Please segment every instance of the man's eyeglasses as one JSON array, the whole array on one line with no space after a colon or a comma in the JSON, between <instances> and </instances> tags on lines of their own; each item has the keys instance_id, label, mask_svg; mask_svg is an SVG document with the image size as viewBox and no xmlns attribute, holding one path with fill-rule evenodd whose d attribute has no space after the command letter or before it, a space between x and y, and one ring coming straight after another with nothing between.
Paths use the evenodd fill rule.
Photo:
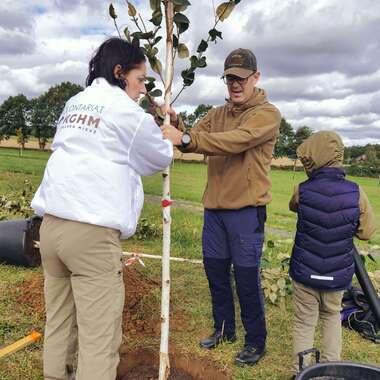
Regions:
<instances>
[{"instance_id":1,"label":"man's eyeglasses","mask_svg":"<svg viewBox=\"0 0 380 380\"><path fill-rule=\"evenodd\" d=\"M249 77L243 78L232 75L227 75L222 77L223 81L226 85L231 85L235 82L236 82L240 85L245 85L250 77L256 73L253 73L248 76Z\"/></svg>"}]
</instances>

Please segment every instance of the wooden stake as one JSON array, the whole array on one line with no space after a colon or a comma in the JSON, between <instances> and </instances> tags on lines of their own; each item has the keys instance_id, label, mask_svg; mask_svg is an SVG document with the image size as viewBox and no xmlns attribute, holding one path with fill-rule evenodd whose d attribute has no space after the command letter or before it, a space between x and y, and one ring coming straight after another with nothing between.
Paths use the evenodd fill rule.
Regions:
<instances>
[{"instance_id":1,"label":"wooden stake","mask_svg":"<svg viewBox=\"0 0 380 380\"><path fill-rule=\"evenodd\" d=\"M34 331L32 333L25 337L5 347L0 349L0 358L6 357L7 356L31 344L37 341L43 336L39 333Z\"/></svg>"},{"instance_id":2,"label":"wooden stake","mask_svg":"<svg viewBox=\"0 0 380 380\"><path fill-rule=\"evenodd\" d=\"M162 258L162 256L158 255L149 254L133 252L123 252L124 257L125 256L142 257L142 258L155 259L161 260ZM195 264L203 264L203 262L202 260L190 259L174 257L170 257L170 261L185 262Z\"/></svg>"}]
</instances>

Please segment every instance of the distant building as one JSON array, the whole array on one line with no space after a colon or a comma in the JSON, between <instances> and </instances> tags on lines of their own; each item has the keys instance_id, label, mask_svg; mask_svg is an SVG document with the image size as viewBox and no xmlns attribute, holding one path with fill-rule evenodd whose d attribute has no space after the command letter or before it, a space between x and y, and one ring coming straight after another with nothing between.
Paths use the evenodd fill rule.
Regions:
<instances>
[{"instance_id":1,"label":"distant building","mask_svg":"<svg viewBox=\"0 0 380 380\"><path fill-rule=\"evenodd\" d=\"M363 154L355 158L355 162L362 162L367 161L367 157L366 154Z\"/></svg>"}]
</instances>

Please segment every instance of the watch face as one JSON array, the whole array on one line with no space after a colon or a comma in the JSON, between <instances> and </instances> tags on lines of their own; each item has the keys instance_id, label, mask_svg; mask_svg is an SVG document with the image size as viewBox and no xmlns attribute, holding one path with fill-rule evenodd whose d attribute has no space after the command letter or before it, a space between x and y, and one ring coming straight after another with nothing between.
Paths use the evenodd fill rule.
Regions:
<instances>
[{"instance_id":1,"label":"watch face","mask_svg":"<svg viewBox=\"0 0 380 380\"><path fill-rule=\"evenodd\" d=\"M189 134L185 133L184 135L183 133L182 139L182 143L185 144L189 144L191 140L191 138Z\"/></svg>"}]
</instances>

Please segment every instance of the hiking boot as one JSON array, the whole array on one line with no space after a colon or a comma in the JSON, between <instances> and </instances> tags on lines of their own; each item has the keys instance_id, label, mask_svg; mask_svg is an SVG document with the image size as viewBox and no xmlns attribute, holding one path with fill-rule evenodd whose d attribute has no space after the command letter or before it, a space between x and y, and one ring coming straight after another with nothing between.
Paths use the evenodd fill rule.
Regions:
<instances>
[{"instance_id":1,"label":"hiking boot","mask_svg":"<svg viewBox=\"0 0 380 380\"><path fill-rule=\"evenodd\" d=\"M212 335L200 341L200 345L201 347L206 349L210 349L214 348L223 342L226 342L231 343L236 341L236 335L233 333L226 333L222 334L222 332L216 330Z\"/></svg>"},{"instance_id":2,"label":"hiking boot","mask_svg":"<svg viewBox=\"0 0 380 380\"><path fill-rule=\"evenodd\" d=\"M265 348L264 348L260 350L252 346L246 345L243 350L237 356L235 360L235 364L238 365L254 365L264 356L265 352Z\"/></svg>"}]
</instances>

